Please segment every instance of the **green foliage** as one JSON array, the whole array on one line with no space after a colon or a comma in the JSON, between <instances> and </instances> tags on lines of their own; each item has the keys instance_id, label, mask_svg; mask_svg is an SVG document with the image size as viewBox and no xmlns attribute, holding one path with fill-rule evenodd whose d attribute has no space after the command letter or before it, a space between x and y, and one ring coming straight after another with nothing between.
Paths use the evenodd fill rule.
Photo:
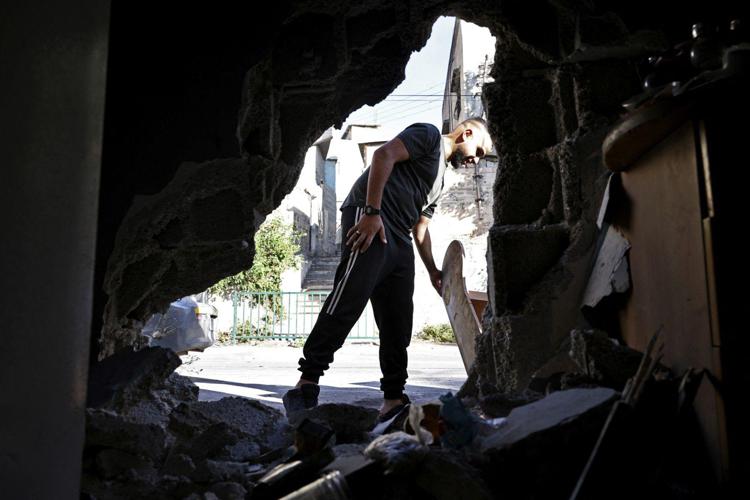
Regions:
<instances>
[{"instance_id":1,"label":"green foliage","mask_svg":"<svg viewBox=\"0 0 750 500\"><path fill-rule=\"evenodd\" d=\"M273 332L273 323L270 322L270 317L264 314L254 321L249 320L249 319L237 324L235 340L238 341L242 341L250 337L267 336L271 336ZM272 306L275 304L271 303L269 304Z\"/></svg>"},{"instance_id":2,"label":"green foliage","mask_svg":"<svg viewBox=\"0 0 750 500\"><path fill-rule=\"evenodd\" d=\"M443 323L442 324L432 325L425 325L422 330L418 333L418 337L424 340L440 343L456 343L454 333L450 325L451 324Z\"/></svg>"},{"instance_id":3,"label":"green foliage","mask_svg":"<svg viewBox=\"0 0 750 500\"><path fill-rule=\"evenodd\" d=\"M281 276L284 271L291 268L298 268L300 261L298 254L300 250L299 241L301 234L295 232L291 225L287 224L280 218L273 218L265 221L256 233L254 238L256 250L252 267L233 276L228 277L215 284L208 290L210 294L229 299L234 292L276 292L281 291Z\"/></svg>"},{"instance_id":4,"label":"green foliage","mask_svg":"<svg viewBox=\"0 0 750 500\"><path fill-rule=\"evenodd\" d=\"M215 340L216 344L222 345L226 345L231 344L231 332L229 331L219 331L217 335Z\"/></svg>"},{"instance_id":5,"label":"green foliage","mask_svg":"<svg viewBox=\"0 0 750 500\"><path fill-rule=\"evenodd\" d=\"M300 348L304 347L307 337L296 337L290 340L289 339L288 345L289 347Z\"/></svg>"}]
</instances>

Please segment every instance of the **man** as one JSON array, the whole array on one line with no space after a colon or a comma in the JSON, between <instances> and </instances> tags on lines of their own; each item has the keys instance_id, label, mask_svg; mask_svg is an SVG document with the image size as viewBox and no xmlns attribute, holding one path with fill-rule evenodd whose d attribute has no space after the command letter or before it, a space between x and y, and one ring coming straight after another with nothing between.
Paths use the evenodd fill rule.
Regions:
<instances>
[{"instance_id":1,"label":"man","mask_svg":"<svg viewBox=\"0 0 750 500\"><path fill-rule=\"evenodd\" d=\"M370 299L380 337L381 389L384 393L384 401L379 413L382 421L400 412L409 401L403 391L407 376L407 351L412 331L414 276L414 257L410 234L414 237L418 252L429 274L433 287L441 294L442 276L434 262L428 225L442 191L446 163L450 162L454 167L473 165L489 151L492 145L484 120L476 118L463 121L450 134L442 135L432 124L416 123L406 128L396 137L376 150L371 165L355 183L342 206L342 258L336 272L333 290L327 299L303 349L303 358L299 359L301 377L297 385L283 397L287 412L316 406L319 392L318 381L333 360L333 354L343 343Z\"/></svg>"}]
</instances>

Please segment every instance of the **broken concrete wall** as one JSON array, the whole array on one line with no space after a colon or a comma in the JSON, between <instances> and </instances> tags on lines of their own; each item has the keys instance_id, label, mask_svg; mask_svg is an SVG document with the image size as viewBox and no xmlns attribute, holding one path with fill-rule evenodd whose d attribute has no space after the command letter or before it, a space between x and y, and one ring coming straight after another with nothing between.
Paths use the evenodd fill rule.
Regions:
<instances>
[{"instance_id":1,"label":"broken concrete wall","mask_svg":"<svg viewBox=\"0 0 750 500\"><path fill-rule=\"evenodd\" d=\"M94 336L94 355L103 356L135 340L139 322L180 296L203 290L207 285L252 265L254 229L292 188L301 170L304 151L330 124L340 125L349 113L363 105L377 103L400 83L408 56L424 44L438 15L455 15L489 28L498 39L492 84L486 85L484 99L500 159L494 190L494 222L488 245L489 294L494 316L479 346L479 385L500 390L522 388L532 372L551 355L576 321L576 310L595 240L594 215L604 185L599 150L604 132L617 113L620 102L640 89L634 60L685 36L691 21L701 14L673 1L657 7L643 2L585 3L539 0L532 2L278 2L261 15L248 5L232 11L155 7L145 17L136 6L121 5L113 11L97 264ZM135 195L150 195L136 202Z\"/></svg>"},{"instance_id":2,"label":"broken concrete wall","mask_svg":"<svg viewBox=\"0 0 750 500\"><path fill-rule=\"evenodd\" d=\"M288 425L280 412L257 401L235 397L209 402L198 401L198 388L188 379L172 372L181 362L171 350L155 347L135 351L124 349L93 366L86 413L86 438L83 456L83 470L81 490L85 498L129 498L134 497L161 498L183 498L193 493L213 492L220 498L244 498L253 483L248 475L253 469L253 461L265 453L286 449L291 443Z\"/></svg>"},{"instance_id":3,"label":"broken concrete wall","mask_svg":"<svg viewBox=\"0 0 750 500\"><path fill-rule=\"evenodd\" d=\"M496 58L493 72L495 82L483 88L490 126L501 162L495 182L494 221L488 240L488 291L492 314L486 315L484 333L477 341L476 386L483 393L523 391L533 372L546 362L581 319L578 312L596 240L596 214L606 183L607 172L600 158L601 141L620 112L620 103L641 91L637 62L648 54L689 38L689 26L698 20L717 22L738 14L737 6L725 1L688 7L669 2L596 2L539 1L522 8L514 2L501 2L492 10L478 14L497 38Z\"/></svg>"},{"instance_id":4,"label":"broken concrete wall","mask_svg":"<svg viewBox=\"0 0 750 500\"><path fill-rule=\"evenodd\" d=\"M671 43L661 26L646 26L623 14L629 7L612 5L613 12L598 9L596 3L575 7L569 2L550 2L535 16L524 17L520 12L507 12L506 20L495 27L498 45L493 75L495 82L484 87L491 128L501 162L495 185L495 223L490 232L488 246L489 298L493 314L477 344L477 386L482 394L521 391L528 386L532 374L549 359L580 319L578 309L596 241L596 213L607 179L599 152L603 136L620 111L620 103L641 90L635 62L649 52L667 47Z\"/></svg>"},{"instance_id":5,"label":"broken concrete wall","mask_svg":"<svg viewBox=\"0 0 750 500\"><path fill-rule=\"evenodd\" d=\"M421 5L372 1L355 3L277 2L261 14L249 5L231 10L153 7L145 17L136 5L122 5L113 11L96 282L97 296L92 357L102 357L136 340L140 322L179 297L204 290L207 286L252 265L254 230L293 187L299 175L305 150L331 124L340 125L350 112L365 104L376 104L401 82L410 53L424 45L440 10L430 1Z\"/></svg>"}]
</instances>

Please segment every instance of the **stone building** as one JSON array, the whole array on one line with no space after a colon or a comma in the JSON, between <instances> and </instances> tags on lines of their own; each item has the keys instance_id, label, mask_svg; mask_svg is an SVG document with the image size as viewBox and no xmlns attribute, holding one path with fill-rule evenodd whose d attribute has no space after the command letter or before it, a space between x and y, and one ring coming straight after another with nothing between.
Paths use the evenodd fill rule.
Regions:
<instances>
[{"instance_id":1,"label":"stone building","mask_svg":"<svg viewBox=\"0 0 750 500\"><path fill-rule=\"evenodd\" d=\"M295 291L311 289L324 290L331 288L334 271L340 255L341 233L341 206L351 186L369 164L375 149L388 140L390 132L384 130L378 125L354 124L349 126L340 135L330 127L307 149L299 177L293 189L269 216L282 218L302 235L300 244L303 263L300 269L287 272L284 282L284 291Z\"/></svg>"},{"instance_id":2,"label":"stone building","mask_svg":"<svg viewBox=\"0 0 750 500\"><path fill-rule=\"evenodd\" d=\"M487 275L486 256L488 231L492 225L493 187L498 167L497 155L494 149L473 168L447 169L443 195L430 225L433 250L437 265L441 266L444 253L451 241L460 240L465 249L464 274L468 291L487 292ZM474 67L464 56L464 50L461 19L456 18L452 38L444 90L442 117L442 133L448 133L462 121L470 117L487 118L482 101L482 91L484 84L493 82L487 62L481 67ZM425 324L449 323L443 300L432 289L428 276L417 255L416 257L415 308L414 331L418 332ZM475 42L469 49L481 55L493 56L495 39L491 36L481 44Z\"/></svg>"}]
</instances>

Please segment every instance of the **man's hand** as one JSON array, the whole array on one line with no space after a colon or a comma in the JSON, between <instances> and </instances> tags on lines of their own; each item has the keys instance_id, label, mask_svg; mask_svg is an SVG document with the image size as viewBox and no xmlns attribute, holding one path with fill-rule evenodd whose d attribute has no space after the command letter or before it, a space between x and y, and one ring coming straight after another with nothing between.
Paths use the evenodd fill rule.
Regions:
<instances>
[{"instance_id":1,"label":"man's hand","mask_svg":"<svg viewBox=\"0 0 750 500\"><path fill-rule=\"evenodd\" d=\"M442 270L436 269L429 273L430 280L437 293L442 296Z\"/></svg>"},{"instance_id":2,"label":"man's hand","mask_svg":"<svg viewBox=\"0 0 750 500\"><path fill-rule=\"evenodd\" d=\"M347 233L347 238L346 245L352 247L352 251L359 250L362 254L368 249L376 235L378 234L383 244L387 244L383 222L379 215L364 215L357 224L354 225Z\"/></svg>"},{"instance_id":3,"label":"man's hand","mask_svg":"<svg viewBox=\"0 0 750 500\"><path fill-rule=\"evenodd\" d=\"M430 280L437 293L442 296L442 271L436 267L432 254L431 239L428 227L431 218L421 214L419 221L412 229L412 234L419 254L424 264L430 278Z\"/></svg>"}]
</instances>

